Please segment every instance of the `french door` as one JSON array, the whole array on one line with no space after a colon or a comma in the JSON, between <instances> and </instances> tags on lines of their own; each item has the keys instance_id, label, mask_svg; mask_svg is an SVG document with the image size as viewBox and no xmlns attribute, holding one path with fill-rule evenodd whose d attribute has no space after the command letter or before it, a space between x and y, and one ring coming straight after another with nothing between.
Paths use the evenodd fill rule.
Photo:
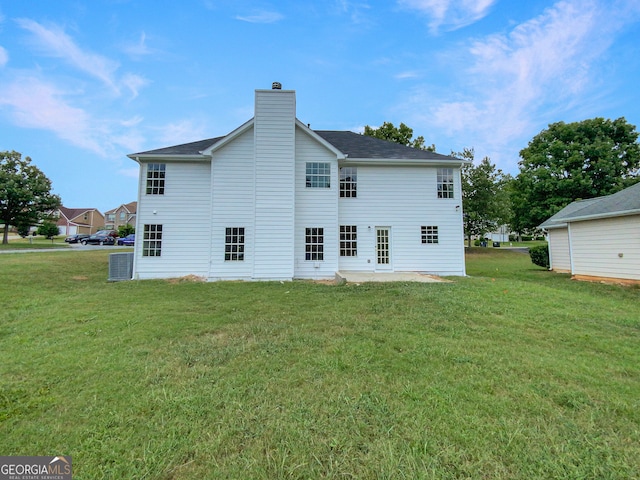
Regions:
<instances>
[{"instance_id":1,"label":"french door","mask_svg":"<svg viewBox=\"0 0 640 480\"><path fill-rule=\"evenodd\" d=\"M391 227L376 227L376 271L393 271L391 253Z\"/></svg>"}]
</instances>

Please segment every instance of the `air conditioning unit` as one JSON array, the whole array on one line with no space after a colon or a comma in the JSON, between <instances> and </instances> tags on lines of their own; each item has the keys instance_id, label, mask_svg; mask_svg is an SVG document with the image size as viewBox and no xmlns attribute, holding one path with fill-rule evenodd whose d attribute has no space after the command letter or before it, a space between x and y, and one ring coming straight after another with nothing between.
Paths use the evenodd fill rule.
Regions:
<instances>
[{"instance_id":1,"label":"air conditioning unit","mask_svg":"<svg viewBox=\"0 0 640 480\"><path fill-rule=\"evenodd\" d=\"M123 253L111 253L109 256L109 272L108 281L115 281L132 280L133 268L134 252L125 252Z\"/></svg>"}]
</instances>

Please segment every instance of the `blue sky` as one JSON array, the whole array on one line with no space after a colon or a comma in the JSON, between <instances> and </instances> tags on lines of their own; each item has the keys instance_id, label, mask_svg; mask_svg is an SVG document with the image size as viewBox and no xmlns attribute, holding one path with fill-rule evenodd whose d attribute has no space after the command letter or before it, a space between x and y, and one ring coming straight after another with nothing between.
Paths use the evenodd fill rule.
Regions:
<instances>
[{"instance_id":1,"label":"blue sky","mask_svg":"<svg viewBox=\"0 0 640 480\"><path fill-rule=\"evenodd\" d=\"M636 0L334 0L302 2L298 0L187 0L168 2L140 0L0 1L0 150L16 150L29 157L52 181L54 190L69 208L96 207L102 212L137 199L137 165L126 154L224 135L253 116L254 89L270 88L274 80L297 93L297 117L312 128L362 131L365 125L404 122L445 154L473 146L477 159L487 156L502 169L516 175L519 151L549 123L598 117L621 118L640 126L640 3Z\"/></svg>"}]
</instances>

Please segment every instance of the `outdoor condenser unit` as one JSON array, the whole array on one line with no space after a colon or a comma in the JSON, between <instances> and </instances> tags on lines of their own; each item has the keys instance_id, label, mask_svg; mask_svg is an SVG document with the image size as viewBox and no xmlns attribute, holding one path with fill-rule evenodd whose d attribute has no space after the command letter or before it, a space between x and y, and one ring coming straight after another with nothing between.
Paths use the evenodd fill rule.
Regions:
<instances>
[{"instance_id":1,"label":"outdoor condenser unit","mask_svg":"<svg viewBox=\"0 0 640 480\"><path fill-rule=\"evenodd\" d=\"M111 253L109 256L109 272L108 281L115 281L132 280L134 253L132 252L125 252L123 253Z\"/></svg>"}]
</instances>

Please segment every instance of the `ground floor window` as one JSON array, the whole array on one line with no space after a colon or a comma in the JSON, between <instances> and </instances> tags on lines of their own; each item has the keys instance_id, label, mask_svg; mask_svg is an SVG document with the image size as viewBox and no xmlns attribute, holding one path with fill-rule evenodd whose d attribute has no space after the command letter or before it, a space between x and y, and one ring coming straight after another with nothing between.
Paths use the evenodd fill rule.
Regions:
<instances>
[{"instance_id":1,"label":"ground floor window","mask_svg":"<svg viewBox=\"0 0 640 480\"><path fill-rule=\"evenodd\" d=\"M161 256L162 236L162 225L154 224L145 224L143 230L143 245L142 256Z\"/></svg>"},{"instance_id":2,"label":"ground floor window","mask_svg":"<svg viewBox=\"0 0 640 480\"><path fill-rule=\"evenodd\" d=\"M244 261L244 253L245 231L244 227L228 227L225 231L225 261Z\"/></svg>"},{"instance_id":3,"label":"ground floor window","mask_svg":"<svg viewBox=\"0 0 640 480\"><path fill-rule=\"evenodd\" d=\"M439 243L438 234L438 226L421 226L421 238L423 244L435 244Z\"/></svg>"},{"instance_id":4,"label":"ground floor window","mask_svg":"<svg viewBox=\"0 0 640 480\"><path fill-rule=\"evenodd\" d=\"M350 226L340 225L340 256L345 257L352 257L357 256L357 225Z\"/></svg>"},{"instance_id":5,"label":"ground floor window","mask_svg":"<svg viewBox=\"0 0 640 480\"><path fill-rule=\"evenodd\" d=\"M316 260L323 261L323 249L324 237L323 228L305 228L305 260Z\"/></svg>"}]
</instances>

